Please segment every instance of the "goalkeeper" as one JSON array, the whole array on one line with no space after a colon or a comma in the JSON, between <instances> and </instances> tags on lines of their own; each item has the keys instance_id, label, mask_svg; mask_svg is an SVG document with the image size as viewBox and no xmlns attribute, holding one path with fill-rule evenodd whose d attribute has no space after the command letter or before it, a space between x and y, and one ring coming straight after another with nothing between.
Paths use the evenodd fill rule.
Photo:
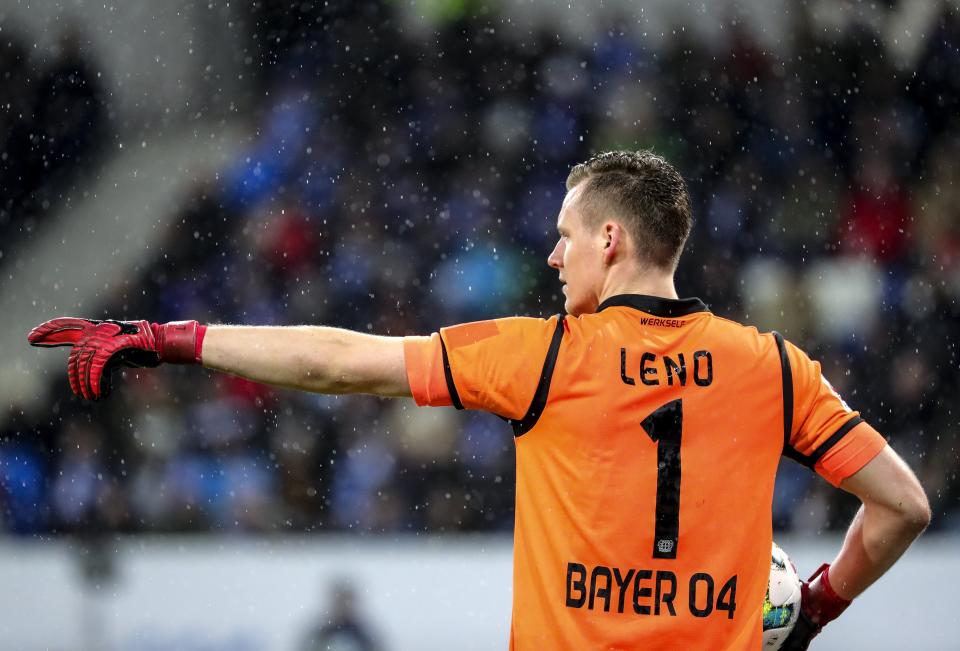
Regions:
<instances>
[{"instance_id":1,"label":"goalkeeper","mask_svg":"<svg viewBox=\"0 0 960 651\"><path fill-rule=\"evenodd\" d=\"M761 605L766 588L772 536L770 511L776 470L781 455L787 455L863 501L838 555L803 585L801 617L784 648L804 650L815 635L892 566L930 521L929 505L916 477L882 437L840 398L822 376L819 365L777 333L761 333L713 315L698 298L678 299L672 278L693 221L684 179L665 160L648 152L608 152L572 168L557 223L559 239L548 260L563 285L566 314L547 319L507 318L448 327L426 337L383 337L325 327L253 327L58 318L37 326L28 337L35 346L71 346L67 374L74 394L93 401L108 394L111 371L120 366L154 367L162 363L195 364L277 386L329 394L358 393L414 398L418 404L486 410L509 421L516 437L517 485L511 649L761 649Z\"/></svg>"}]
</instances>

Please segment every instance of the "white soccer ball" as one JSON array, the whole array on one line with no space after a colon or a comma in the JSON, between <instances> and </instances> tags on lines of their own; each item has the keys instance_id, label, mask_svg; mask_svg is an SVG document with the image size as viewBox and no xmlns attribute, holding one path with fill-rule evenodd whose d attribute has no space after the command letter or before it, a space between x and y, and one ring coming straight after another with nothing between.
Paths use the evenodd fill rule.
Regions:
<instances>
[{"instance_id":1,"label":"white soccer ball","mask_svg":"<svg viewBox=\"0 0 960 651\"><path fill-rule=\"evenodd\" d=\"M771 565L767 592L762 608L763 630L763 650L772 650L780 649L792 630L799 616L801 601L801 581L787 554L774 542L772 546Z\"/></svg>"}]
</instances>

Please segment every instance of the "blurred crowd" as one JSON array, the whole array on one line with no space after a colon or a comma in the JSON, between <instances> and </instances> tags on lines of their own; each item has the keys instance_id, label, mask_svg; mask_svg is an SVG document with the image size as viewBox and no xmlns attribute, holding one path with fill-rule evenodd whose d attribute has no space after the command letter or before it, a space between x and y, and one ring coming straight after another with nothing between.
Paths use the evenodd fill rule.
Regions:
<instances>
[{"instance_id":1,"label":"blurred crowd","mask_svg":"<svg viewBox=\"0 0 960 651\"><path fill-rule=\"evenodd\" d=\"M614 148L651 148L675 163L689 182L695 205L695 229L678 271L678 292L702 297L716 314L779 331L820 360L830 382L910 461L930 494L935 528L960 530L959 416L960 180L960 20L945 9L918 58L907 63L894 58L876 32L856 21L836 33L816 28L802 8L793 13L788 42L770 52L733 23L721 45L703 43L681 30L661 49L652 49L614 22L593 41L565 41L550 31L512 34L493 13L452 12L428 35L408 33L388 3L339 3L293 13L263 4L250 9L248 63L263 98L251 117L257 136L229 170L199 185L158 251L146 252L140 275L113 289L101 317L255 324L326 324L389 335L426 334L450 323L515 314L548 316L563 310L556 274L546 266L568 169L594 152ZM513 442L509 427L490 415L415 407L411 401L322 396L277 390L192 368L172 367L148 372L129 370L109 400L89 406L71 397L64 377L55 377L53 410L38 415L13 407L0 423L0 529L20 533L184 531L295 531L426 532L510 530L513 522ZM783 461L773 515L779 529L808 532L845 527L856 504L792 461Z\"/></svg>"},{"instance_id":2,"label":"blurred crowd","mask_svg":"<svg viewBox=\"0 0 960 651\"><path fill-rule=\"evenodd\" d=\"M108 131L108 105L95 68L82 52L82 36L71 29L65 30L54 48L39 55L23 36L12 30L0 28L0 85L3 89L0 105L0 268L9 260L11 250L24 243L45 219L62 207L74 189L83 169L98 162Z\"/></svg>"}]
</instances>

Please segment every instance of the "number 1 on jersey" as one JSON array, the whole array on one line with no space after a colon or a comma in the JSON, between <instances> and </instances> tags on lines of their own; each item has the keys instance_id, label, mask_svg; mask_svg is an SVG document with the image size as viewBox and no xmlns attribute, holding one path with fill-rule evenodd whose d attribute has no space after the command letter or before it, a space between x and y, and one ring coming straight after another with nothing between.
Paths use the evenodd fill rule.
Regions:
<instances>
[{"instance_id":1,"label":"number 1 on jersey","mask_svg":"<svg viewBox=\"0 0 960 651\"><path fill-rule=\"evenodd\" d=\"M681 471L681 460L680 453L682 433L682 399L677 399L663 405L642 421L641 425L650 438L657 443L657 459L658 467L653 558L675 559L678 545Z\"/></svg>"}]
</instances>

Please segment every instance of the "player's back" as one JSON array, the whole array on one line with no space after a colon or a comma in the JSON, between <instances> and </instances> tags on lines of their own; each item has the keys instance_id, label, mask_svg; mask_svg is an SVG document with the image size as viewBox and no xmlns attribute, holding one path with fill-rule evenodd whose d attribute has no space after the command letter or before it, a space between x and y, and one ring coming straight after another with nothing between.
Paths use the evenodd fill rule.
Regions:
<instances>
[{"instance_id":1,"label":"player's back","mask_svg":"<svg viewBox=\"0 0 960 651\"><path fill-rule=\"evenodd\" d=\"M515 317L450 326L428 337L408 338L404 345L408 379L416 403L489 411L511 421L517 440L517 495L512 646L515 650L568 649L760 649L761 605L769 571L772 497L775 470L782 453L806 465L836 486L860 469L886 446L885 440L844 403L821 374L820 366L779 335L768 334L713 316L698 299L673 300L639 295L618 295L604 301L596 314L575 318L540 319Z\"/></svg>"},{"instance_id":2,"label":"player's back","mask_svg":"<svg viewBox=\"0 0 960 651\"><path fill-rule=\"evenodd\" d=\"M513 649L690 649L760 649L760 608L768 576L773 484L784 441L783 373L776 338L711 315L698 300L670 301L648 297L621 296L595 314L566 319L549 386L548 399L535 424L517 438L518 474Z\"/></svg>"}]
</instances>

